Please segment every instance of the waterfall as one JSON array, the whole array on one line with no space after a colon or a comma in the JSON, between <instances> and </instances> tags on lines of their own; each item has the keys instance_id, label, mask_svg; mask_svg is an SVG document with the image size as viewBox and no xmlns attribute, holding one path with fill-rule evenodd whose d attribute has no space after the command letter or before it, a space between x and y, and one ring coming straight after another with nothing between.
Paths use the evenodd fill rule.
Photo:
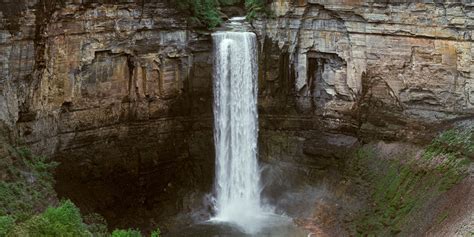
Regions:
<instances>
[{"instance_id":1,"label":"waterfall","mask_svg":"<svg viewBox=\"0 0 474 237\"><path fill-rule=\"evenodd\" d=\"M214 132L216 159L216 215L215 219L234 223L249 231L255 226L255 219L264 213L261 203L260 194L261 190L260 183L260 171L257 160L258 115L257 110L257 86L258 74L256 48L256 37L254 33L248 32L218 32L213 34L214 48Z\"/></svg>"}]
</instances>

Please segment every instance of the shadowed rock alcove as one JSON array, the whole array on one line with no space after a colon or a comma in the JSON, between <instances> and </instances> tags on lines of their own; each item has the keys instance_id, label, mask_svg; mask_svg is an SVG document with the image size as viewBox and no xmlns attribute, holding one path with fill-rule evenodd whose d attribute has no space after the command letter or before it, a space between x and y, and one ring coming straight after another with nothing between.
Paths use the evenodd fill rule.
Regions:
<instances>
[{"instance_id":1,"label":"shadowed rock alcove","mask_svg":"<svg viewBox=\"0 0 474 237\"><path fill-rule=\"evenodd\" d=\"M62 160L56 171L56 190L61 198L69 198L75 203L86 213L96 212L102 215L107 221L111 228L127 228L132 227L144 230L151 230L159 224L166 230L167 223L179 213L188 213L201 205L203 195L211 191L214 173L214 155L212 135L211 131L207 128L201 131L196 130L192 131L188 126L196 122L176 119L165 119L161 120L142 122L135 122L124 125L117 125L83 133L74 137L67 148L55 155L56 160Z\"/></svg>"}]
</instances>

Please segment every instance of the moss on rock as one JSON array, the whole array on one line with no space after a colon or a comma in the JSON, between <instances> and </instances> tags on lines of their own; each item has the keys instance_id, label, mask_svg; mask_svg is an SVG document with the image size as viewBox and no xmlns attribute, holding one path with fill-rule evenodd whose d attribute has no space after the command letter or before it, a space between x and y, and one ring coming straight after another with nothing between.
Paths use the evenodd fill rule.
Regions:
<instances>
[{"instance_id":1,"label":"moss on rock","mask_svg":"<svg viewBox=\"0 0 474 237\"><path fill-rule=\"evenodd\" d=\"M441 134L422 152L412 152L408 151L400 152L399 157L379 158L375 146L366 146L358 151L356 157L350 166L354 176L362 179L361 183L367 183L371 192L371 204L369 208L361 212L353 222L352 232L359 236L393 236L407 230L418 214L431 202L458 183L467 175L467 170L471 162L467 156L473 149L473 129L455 129L447 131ZM448 214L444 213L437 219L444 220Z\"/></svg>"}]
</instances>

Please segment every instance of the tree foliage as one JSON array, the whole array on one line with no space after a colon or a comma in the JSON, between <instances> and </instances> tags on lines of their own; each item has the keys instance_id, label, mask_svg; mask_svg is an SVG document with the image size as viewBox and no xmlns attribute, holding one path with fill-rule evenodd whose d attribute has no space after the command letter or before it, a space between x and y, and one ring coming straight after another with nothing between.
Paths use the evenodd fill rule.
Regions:
<instances>
[{"instance_id":1,"label":"tree foliage","mask_svg":"<svg viewBox=\"0 0 474 237\"><path fill-rule=\"evenodd\" d=\"M219 5L219 0L177 0L177 4L178 8L182 10L189 10L192 16L192 20L204 24L210 28L213 28L219 25L222 21L219 12L217 8Z\"/></svg>"},{"instance_id":2,"label":"tree foliage","mask_svg":"<svg viewBox=\"0 0 474 237\"><path fill-rule=\"evenodd\" d=\"M50 207L44 212L29 219L25 222L14 227L7 236L78 236L76 237L85 236L92 236L92 233L87 229L87 225L83 221L79 209L70 201L64 201L56 208Z\"/></svg>"},{"instance_id":3,"label":"tree foliage","mask_svg":"<svg viewBox=\"0 0 474 237\"><path fill-rule=\"evenodd\" d=\"M0 140L0 150L7 150L0 158L0 170L5 172L0 172L0 237L7 236L72 236L70 237L92 236L142 237L141 232L134 230L116 230L111 233L108 232L105 220L99 215L94 213L87 215L83 218L79 209L71 201L67 200L57 204L56 194L53 187L54 181L53 170L59 164L44 156L36 156L28 149L24 147L18 148L5 144ZM160 230L157 229L151 233L151 237L160 237Z\"/></svg>"},{"instance_id":4,"label":"tree foliage","mask_svg":"<svg viewBox=\"0 0 474 237\"><path fill-rule=\"evenodd\" d=\"M219 6L227 6L237 4L243 1L240 0L177 0L176 2L178 9L188 11L190 12L192 16L191 20L205 25L209 28L214 28L221 24L222 22L221 14L219 10ZM247 11L247 17L249 20L253 19L260 13L268 13L265 7L263 0L245 0L245 7Z\"/></svg>"},{"instance_id":5,"label":"tree foliage","mask_svg":"<svg viewBox=\"0 0 474 237\"><path fill-rule=\"evenodd\" d=\"M0 168L3 172L1 176L0 189L0 216L9 216L13 218L17 221L24 221L33 215L39 210L43 210L50 205L51 201L56 195L53 187L54 181L52 173L57 164L46 157L33 155L27 148L15 148L7 145L8 155L0 158Z\"/></svg>"},{"instance_id":6,"label":"tree foliage","mask_svg":"<svg viewBox=\"0 0 474 237\"><path fill-rule=\"evenodd\" d=\"M263 0L247 0L245 1L245 5L247 12L247 18L248 20L252 20L260 13L268 14L269 13L264 4Z\"/></svg>"}]
</instances>

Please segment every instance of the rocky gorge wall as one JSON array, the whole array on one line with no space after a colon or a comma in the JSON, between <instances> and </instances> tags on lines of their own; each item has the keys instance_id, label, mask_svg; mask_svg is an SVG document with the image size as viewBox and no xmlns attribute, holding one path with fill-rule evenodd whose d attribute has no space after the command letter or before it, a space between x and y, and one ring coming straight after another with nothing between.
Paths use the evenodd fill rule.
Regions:
<instances>
[{"instance_id":1,"label":"rocky gorge wall","mask_svg":"<svg viewBox=\"0 0 474 237\"><path fill-rule=\"evenodd\" d=\"M186 16L174 8L172 0L122 0L118 1L58 0L2 1L0 5L0 128L12 142L29 145L38 153L52 156L62 164L57 170L57 192L72 199L83 209L97 211L113 222L112 226L130 226L130 216L137 217L134 226L145 226L180 209L190 210L192 200L186 200L186 190L211 190L214 162L212 128L212 44L209 32L189 23ZM413 3L409 1L375 1L275 0L268 3L274 15L264 19L255 19L252 23L259 40L259 112L260 120L259 155L267 168L263 170L273 188L265 191L278 199L282 190L294 188L289 180L302 185L328 179L342 171L343 162L359 144L374 140L397 141L425 144L440 130L462 119L471 124L474 116L473 39L474 5L468 1L433 3ZM293 178L281 174L299 174Z\"/></svg>"},{"instance_id":2,"label":"rocky gorge wall","mask_svg":"<svg viewBox=\"0 0 474 237\"><path fill-rule=\"evenodd\" d=\"M474 116L473 39L472 30L474 26L473 4L468 1L433 3L416 3L409 1L344 1L300 0L296 1L273 1L271 8L276 17L263 20L257 20L253 23L261 42L261 73L260 86L262 114L267 117L267 121L278 121L279 115L289 115L288 120L299 120L303 128L320 121L319 129L332 131L343 131L363 137L414 141L422 138L426 131L445 122Z\"/></svg>"},{"instance_id":3,"label":"rocky gorge wall","mask_svg":"<svg viewBox=\"0 0 474 237\"><path fill-rule=\"evenodd\" d=\"M252 22L260 43L259 108L260 123L259 140L260 158L265 165L264 178L268 188L264 191L277 206L289 206L288 210L311 219L315 226L328 226L325 231L314 227L314 232L324 236L346 236L352 231L345 232L340 228L351 222L344 219L361 218L354 215L358 208L366 209L370 205L371 191L346 176L350 173L352 160L356 160L357 148L372 141L385 141L403 151L414 144L418 149L429 143L437 133L461 123L474 125L473 29L474 25L474 5L469 1L375 1L275 0L269 5L274 15L266 19L258 19ZM430 226L448 229L453 226L434 222L436 215L424 211L453 207L438 206L429 200L416 197L422 203L431 205L421 212L428 217L424 222L416 218L402 228L402 235L423 235ZM471 206L460 204L459 209L467 210L458 213L467 219L456 223L470 222ZM366 171L376 170L385 164L378 158L369 160L374 164L361 168ZM472 173L455 190L468 186L472 187ZM288 205L289 199L304 203L301 207ZM395 158L402 160L411 157L407 154ZM462 196L469 191L449 195ZM463 202L452 200L451 206Z\"/></svg>"},{"instance_id":4,"label":"rocky gorge wall","mask_svg":"<svg viewBox=\"0 0 474 237\"><path fill-rule=\"evenodd\" d=\"M149 213L168 215L184 207L184 190L209 190L212 183L213 169L212 112L212 61L210 57L212 43L208 34L198 34L189 27L186 18L171 5L172 1L47 1L2 1L0 6L0 123L8 131L7 135L12 142L29 145L36 153L52 156L61 163L56 172L57 190L60 195L70 198L84 210L98 212L105 216L111 226L130 225L129 220L133 216L145 216ZM143 222L138 217L134 226L150 226L149 220ZM163 205L169 209L160 209Z\"/></svg>"},{"instance_id":5,"label":"rocky gorge wall","mask_svg":"<svg viewBox=\"0 0 474 237\"><path fill-rule=\"evenodd\" d=\"M411 1L375 1L275 0L270 5L274 17L252 21L260 42L260 69L259 94L261 155L263 159L295 160L309 165L319 166L343 156L340 151L354 146L359 140L365 142L373 140L402 141L424 145L439 131L460 120L473 121L474 115L473 37L474 17L474 5L468 1L415 3Z\"/></svg>"}]
</instances>

